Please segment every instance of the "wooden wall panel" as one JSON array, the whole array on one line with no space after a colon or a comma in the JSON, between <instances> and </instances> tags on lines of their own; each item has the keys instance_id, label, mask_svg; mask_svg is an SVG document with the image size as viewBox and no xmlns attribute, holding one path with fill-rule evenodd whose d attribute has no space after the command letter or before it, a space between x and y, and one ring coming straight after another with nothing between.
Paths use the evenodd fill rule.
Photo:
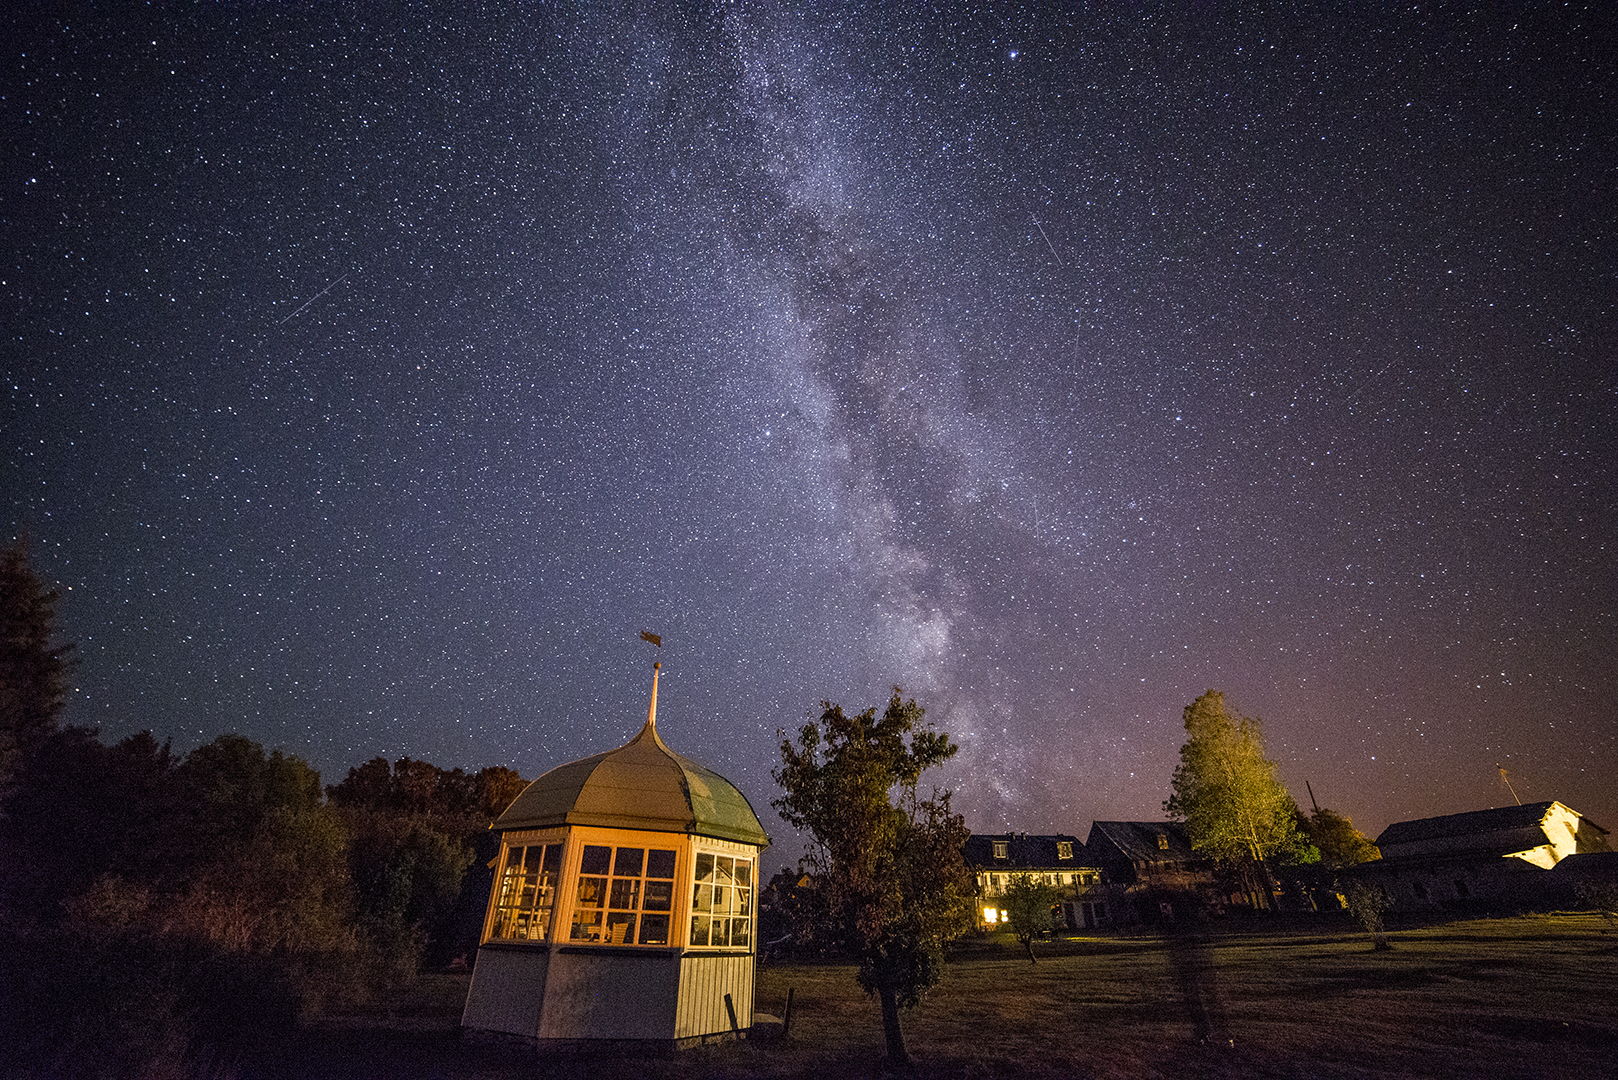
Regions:
<instances>
[{"instance_id":1,"label":"wooden wall panel","mask_svg":"<svg viewBox=\"0 0 1618 1080\"><path fill-rule=\"evenodd\" d=\"M745 1031L751 1024L753 1010L754 956L747 954L717 956L689 956L682 958L680 977L679 1006L676 1018L676 1039L729 1032L730 1028L729 1016L724 1004L724 995L729 992L734 1003L738 1025Z\"/></svg>"},{"instance_id":2,"label":"wooden wall panel","mask_svg":"<svg viewBox=\"0 0 1618 1080\"><path fill-rule=\"evenodd\" d=\"M545 995L550 954L542 949L504 948L483 948L478 952L462 1020L462 1027L533 1038L538 1036L541 1010Z\"/></svg>"}]
</instances>

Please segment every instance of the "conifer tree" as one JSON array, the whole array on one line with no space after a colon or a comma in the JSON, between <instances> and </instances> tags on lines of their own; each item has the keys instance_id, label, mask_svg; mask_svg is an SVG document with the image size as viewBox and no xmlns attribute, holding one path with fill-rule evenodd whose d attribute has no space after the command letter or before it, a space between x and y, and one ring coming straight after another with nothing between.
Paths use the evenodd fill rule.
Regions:
<instances>
[{"instance_id":1,"label":"conifer tree","mask_svg":"<svg viewBox=\"0 0 1618 1080\"><path fill-rule=\"evenodd\" d=\"M0 553L0 792L9 787L23 757L37 749L57 728L66 697L71 644L56 644L56 605L60 593L46 587L30 566L23 541Z\"/></svg>"}]
</instances>

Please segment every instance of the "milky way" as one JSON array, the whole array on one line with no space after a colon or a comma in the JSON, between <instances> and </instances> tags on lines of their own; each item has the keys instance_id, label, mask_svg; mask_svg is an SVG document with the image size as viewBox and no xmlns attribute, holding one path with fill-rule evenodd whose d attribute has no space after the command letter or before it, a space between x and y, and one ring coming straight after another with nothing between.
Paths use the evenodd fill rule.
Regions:
<instances>
[{"instance_id":1,"label":"milky way","mask_svg":"<svg viewBox=\"0 0 1618 1080\"><path fill-rule=\"evenodd\" d=\"M68 718L116 738L147 727L184 750L230 729L309 758L330 782L374 755L540 771L624 741L644 717L654 630L665 641L659 727L671 745L736 780L789 852L796 846L767 808L777 736L830 699L863 709L901 684L963 748L941 775L973 828L1085 833L1092 819L1160 817L1187 703L1210 686L1262 719L1284 779L1374 832L1393 820L1509 802L1496 761L1526 799L1557 798L1615 828L1618 721L1613 181L1616 41L1610 15L1312 14L1304 25L1195 11L1021 17L1003 10L795 15L728 4L700 13L475 14L250 8L11 13L3 87L8 148L0 168L6 522L63 592L63 628L82 654Z\"/></svg>"}]
</instances>

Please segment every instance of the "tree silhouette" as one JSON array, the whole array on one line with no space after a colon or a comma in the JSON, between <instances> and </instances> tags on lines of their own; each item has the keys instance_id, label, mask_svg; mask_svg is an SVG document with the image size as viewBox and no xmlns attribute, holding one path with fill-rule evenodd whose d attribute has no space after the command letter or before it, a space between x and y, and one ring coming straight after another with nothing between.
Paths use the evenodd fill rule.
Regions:
<instances>
[{"instance_id":1,"label":"tree silhouette","mask_svg":"<svg viewBox=\"0 0 1618 1080\"><path fill-rule=\"evenodd\" d=\"M959 748L923 722L924 709L896 688L880 718L874 708L849 717L838 704L824 702L820 720L802 726L795 744L781 732L782 766L772 774L785 793L771 803L788 823L811 834L806 862L823 900L833 941L857 960L859 984L879 999L889 1061L908 1062L898 1010L915 1006L940 977L943 944L968 928L971 879L962 854L968 832L961 817L951 812L949 793L935 790L931 799L921 800L916 791L922 772L949 759Z\"/></svg>"},{"instance_id":2,"label":"tree silhouette","mask_svg":"<svg viewBox=\"0 0 1618 1080\"><path fill-rule=\"evenodd\" d=\"M1023 945L1032 964L1037 961L1031 946L1033 938L1049 931L1052 926L1052 909L1059 900L1058 890L1038 876L1026 872L1011 875L1000 903L1006 911L1007 923L1015 939Z\"/></svg>"},{"instance_id":3,"label":"tree silhouette","mask_svg":"<svg viewBox=\"0 0 1618 1080\"><path fill-rule=\"evenodd\" d=\"M0 554L0 796L8 790L22 759L39 748L56 729L66 698L71 643L57 644L56 609L59 593L46 587L29 564L23 540Z\"/></svg>"}]
</instances>

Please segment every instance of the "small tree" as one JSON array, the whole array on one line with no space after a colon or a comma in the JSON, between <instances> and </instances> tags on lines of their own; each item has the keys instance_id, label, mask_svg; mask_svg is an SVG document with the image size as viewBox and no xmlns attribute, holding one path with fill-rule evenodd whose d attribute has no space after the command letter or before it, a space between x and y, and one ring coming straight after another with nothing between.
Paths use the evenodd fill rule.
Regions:
<instances>
[{"instance_id":1,"label":"small tree","mask_svg":"<svg viewBox=\"0 0 1618 1080\"><path fill-rule=\"evenodd\" d=\"M1052 929L1052 909L1059 900L1058 890L1038 876L1025 872L1011 875L1001 901L1009 927L1016 940L1024 946L1031 964L1037 961L1031 945L1034 938Z\"/></svg>"},{"instance_id":2,"label":"small tree","mask_svg":"<svg viewBox=\"0 0 1618 1080\"><path fill-rule=\"evenodd\" d=\"M1172 778L1173 793L1163 806L1168 816L1185 822L1193 848L1222 860L1238 862L1256 871L1266 894L1274 891L1273 879L1266 864L1268 860L1308 861L1312 853L1297 824L1299 809L1278 778L1276 764L1265 757L1261 722L1229 711L1221 692L1211 689L1183 710L1188 739L1181 749L1181 761Z\"/></svg>"},{"instance_id":3,"label":"small tree","mask_svg":"<svg viewBox=\"0 0 1618 1080\"><path fill-rule=\"evenodd\" d=\"M1374 937L1374 950L1384 951L1392 948L1385 934L1383 915L1391 905L1391 900L1386 891L1379 886L1356 882L1348 887L1345 896L1351 915Z\"/></svg>"},{"instance_id":4,"label":"small tree","mask_svg":"<svg viewBox=\"0 0 1618 1080\"><path fill-rule=\"evenodd\" d=\"M962 855L968 832L961 817L951 812L949 793L935 790L931 799L920 800L917 789L922 772L949 759L959 748L923 722L924 710L896 689L880 718L874 708L850 717L836 703L824 702L820 720L802 726L795 744L781 732L782 766L772 774L785 793L771 803L789 824L810 834L810 849L805 861L823 898L833 940L857 960L860 986L879 999L889 1061L908 1062L897 1010L915 1006L940 977L943 944L968 929L972 883Z\"/></svg>"}]
</instances>

